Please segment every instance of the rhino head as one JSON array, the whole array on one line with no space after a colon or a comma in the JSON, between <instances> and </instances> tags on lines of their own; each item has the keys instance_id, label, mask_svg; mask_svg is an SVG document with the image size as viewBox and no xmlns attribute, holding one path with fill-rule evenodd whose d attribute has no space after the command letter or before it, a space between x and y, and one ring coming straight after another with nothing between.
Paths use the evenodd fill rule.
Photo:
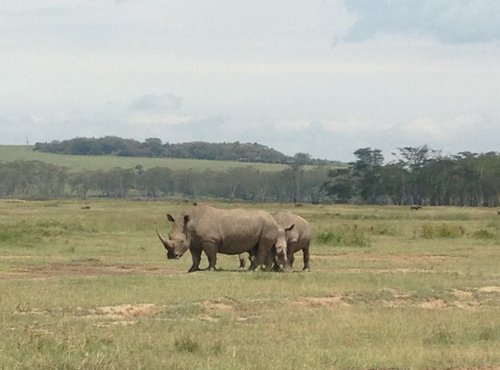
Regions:
<instances>
[{"instance_id":1,"label":"rhino head","mask_svg":"<svg viewBox=\"0 0 500 370\"><path fill-rule=\"evenodd\" d=\"M189 221L189 216L185 215L181 220L176 220L171 214L167 214L168 221L172 223L173 227L172 232L168 236L168 238L164 238L157 230L157 233L165 248L167 252L167 259L178 259L188 250L190 243L189 239L185 231L186 229L186 225Z\"/></svg>"},{"instance_id":2,"label":"rhino head","mask_svg":"<svg viewBox=\"0 0 500 370\"><path fill-rule=\"evenodd\" d=\"M287 233L294 228L294 224L284 227L278 225L278 235L275 244L276 258L276 262L285 266L287 265L287 240L288 238Z\"/></svg>"}]
</instances>

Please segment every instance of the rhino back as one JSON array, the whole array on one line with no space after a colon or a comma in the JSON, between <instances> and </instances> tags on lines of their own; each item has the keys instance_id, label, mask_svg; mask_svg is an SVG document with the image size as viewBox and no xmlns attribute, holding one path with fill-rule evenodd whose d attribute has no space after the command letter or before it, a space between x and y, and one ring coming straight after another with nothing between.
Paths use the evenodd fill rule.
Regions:
<instances>
[{"instance_id":1,"label":"rhino back","mask_svg":"<svg viewBox=\"0 0 500 370\"><path fill-rule=\"evenodd\" d=\"M196 206L191 209L189 228L194 240L198 242L211 242L217 244L219 253L232 254L238 254L248 251L258 245L262 238L275 238L277 233L277 227L272 217L269 213L263 211L240 209L219 209L208 206Z\"/></svg>"}]
</instances>

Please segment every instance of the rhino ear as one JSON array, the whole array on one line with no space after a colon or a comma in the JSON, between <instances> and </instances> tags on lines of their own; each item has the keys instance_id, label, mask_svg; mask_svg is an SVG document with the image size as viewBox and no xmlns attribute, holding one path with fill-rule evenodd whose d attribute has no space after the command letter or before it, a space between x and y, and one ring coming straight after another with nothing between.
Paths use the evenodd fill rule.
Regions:
<instances>
[{"instance_id":1,"label":"rhino ear","mask_svg":"<svg viewBox=\"0 0 500 370\"><path fill-rule=\"evenodd\" d=\"M294 224L292 224L286 228L285 227L285 231L287 231L287 232L292 230L294 228Z\"/></svg>"},{"instance_id":2,"label":"rhino ear","mask_svg":"<svg viewBox=\"0 0 500 370\"><path fill-rule=\"evenodd\" d=\"M171 214L167 213L167 217L168 221L169 221L173 223L175 223L175 219Z\"/></svg>"}]
</instances>

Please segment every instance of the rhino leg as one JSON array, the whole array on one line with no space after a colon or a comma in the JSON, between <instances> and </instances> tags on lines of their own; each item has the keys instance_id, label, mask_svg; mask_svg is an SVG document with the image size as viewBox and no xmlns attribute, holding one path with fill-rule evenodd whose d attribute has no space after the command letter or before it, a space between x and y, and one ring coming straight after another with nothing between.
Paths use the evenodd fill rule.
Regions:
<instances>
[{"instance_id":1,"label":"rhino leg","mask_svg":"<svg viewBox=\"0 0 500 370\"><path fill-rule=\"evenodd\" d=\"M291 253L288 258L288 263L291 268L293 268L293 265L295 258L293 253Z\"/></svg>"},{"instance_id":2,"label":"rhino leg","mask_svg":"<svg viewBox=\"0 0 500 370\"><path fill-rule=\"evenodd\" d=\"M261 240L257 248L255 257L252 263L252 269L259 267L265 266L265 271L270 271L272 267L272 263L274 259L274 255L272 253L272 247L275 241L269 240Z\"/></svg>"},{"instance_id":3,"label":"rhino leg","mask_svg":"<svg viewBox=\"0 0 500 370\"><path fill-rule=\"evenodd\" d=\"M214 244L209 242L205 242L204 244L203 242L203 249L205 253L207 256L209 264L208 266L208 270L211 271L215 271L216 269L217 255L217 248Z\"/></svg>"},{"instance_id":4,"label":"rhino leg","mask_svg":"<svg viewBox=\"0 0 500 370\"><path fill-rule=\"evenodd\" d=\"M283 270L282 267L281 262L276 252L276 249L274 245L271 249L271 250L266 259L266 268L269 270L269 265L271 265L271 269L270 270L276 272L280 272Z\"/></svg>"},{"instance_id":5,"label":"rhino leg","mask_svg":"<svg viewBox=\"0 0 500 370\"><path fill-rule=\"evenodd\" d=\"M287 261L290 268L291 269L293 270L293 266L295 258L294 254L296 246L297 243L295 242L291 243L289 243L287 247Z\"/></svg>"},{"instance_id":6,"label":"rhino leg","mask_svg":"<svg viewBox=\"0 0 500 370\"><path fill-rule=\"evenodd\" d=\"M192 258L192 265L188 271L189 272L193 272L201 270L199 268L199 267L201 260L201 256L202 250L200 249L190 249L191 254Z\"/></svg>"},{"instance_id":7,"label":"rhino leg","mask_svg":"<svg viewBox=\"0 0 500 370\"><path fill-rule=\"evenodd\" d=\"M304 248L303 249L303 259L304 265L303 270L306 271L310 271L310 267L309 263L310 257L309 246L308 246Z\"/></svg>"}]
</instances>

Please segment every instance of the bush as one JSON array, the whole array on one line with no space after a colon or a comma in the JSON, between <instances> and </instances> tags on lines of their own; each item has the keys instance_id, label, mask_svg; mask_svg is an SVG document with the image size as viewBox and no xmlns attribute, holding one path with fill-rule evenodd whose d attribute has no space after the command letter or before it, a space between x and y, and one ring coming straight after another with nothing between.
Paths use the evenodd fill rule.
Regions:
<instances>
[{"instance_id":1,"label":"bush","mask_svg":"<svg viewBox=\"0 0 500 370\"><path fill-rule=\"evenodd\" d=\"M435 225L431 224L426 224L422 226L421 233L422 238L428 239L441 238L456 238L464 236L466 230L462 226L458 226L446 224Z\"/></svg>"},{"instance_id":2,"label":"bush","mask_svg":"<svg viewBox=\"0 0 500 370\"><path fill-rule=\"evenodd\" d=\"M329 231L320 233L317 237L318 242L325 244L331 244L339 246L345 246L366 247L370 245L370 241L365 232L361 229L357 227L357 224L352 226L346 226L336 231Z\"/></svg>"},{"instance_id":3,"label":"bush","mask_svg":"<svg viewBox=\"0 0 500 370\"><path fill-rule=\"evenodd\" d=\"M486 240L496 239L496 235L487 230L483 229L477 231L472 234L472 238Z\"/></svg>"},{"instance_id":4,"label":"bush","mask_svg":"<svg viewBox=\"0 0 500 370\"><path fill-rule=\"evenodd\" d=\"M178 352L187 352L192 353L197 352L200 348L200 347L199 343L191 338L186 336L186 337L181 338L175 340L174 345Z\"/></svg>"}]
</instances>

